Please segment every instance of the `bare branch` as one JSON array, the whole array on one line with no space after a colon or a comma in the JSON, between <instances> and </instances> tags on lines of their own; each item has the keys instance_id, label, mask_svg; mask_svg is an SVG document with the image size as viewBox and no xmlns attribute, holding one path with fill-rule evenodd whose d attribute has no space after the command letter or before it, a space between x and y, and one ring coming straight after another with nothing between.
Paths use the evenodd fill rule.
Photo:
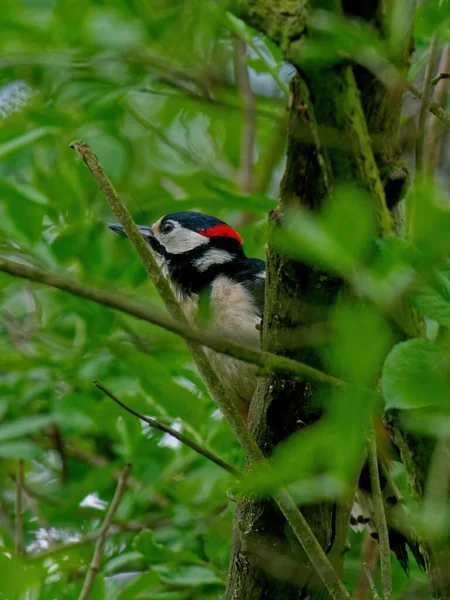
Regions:
<instances>
[{"instance_id":1,"label":"bare branch","mask_svg":"<svg viewBox=\"0 0 450 600\"><path fill-rule=\"evenodd\" d=\"M299 510L291 496L285 488L281 488L274 496L276 502L303 548L306 554L325 585L331 597L337 600L351 600L351 597L312 531L308 523Z\"/></svg>"},{"instance_id":2,"label":"bare branch","mask_svg":"<svg viewBox=\"0 0 450 600\"><path fill-rule=\"evenodd\" d=\"M131 468L131 463L128 463L123 470L118 483L112 500L102 525L98 539L95 548L94 554L82 589L79 596L78 600L86 600L90 593L100 567L100 563L107 534L112 522L115 513L119 505L126 486L127 479Z\"/></svg>"},{"instance_id":3,"label":"bare branch","mask_svg":"<svg viewBox=\"0 0 450 600\"><path fill-rule=\"evenodd\" d=\"M94 381L94 385L125 410L135 416L149 425L153 428L157 429L171 436L220 467L234 476L240 479L242 475L239 471L221 459L205 448L194 442L176 430L162 423L151 417L147 417L127 405L118 398L98 381Z\"/></svg>"},{"instance_id":4,"label":"bare branch","mask_svg":"<svg viewBox=\"0 0 450 600\"><path fill-rule=\"evenodd\" d=\"M376 600L381 600L381 599L377 591L375 583L372 577L372 574L370 569L367 563L363 563L363 567L373 595L373 599Z\"/></svg>"},{"instance_id":5,"label":"bare branch","mask_svg":"<svg viewBox=\"0 0 450 600\"><path fill-rule=\"evenodd\" d=\"M116 191L89 145L81 141L74 141L70 145L78 154L91 172L116 217L122 225L125 233L133 247L139 256L146 271L153 282L169 312L173 317L186 322L186 318L167 281L163 276L152 252L137 228L128 210L120 200Z\"/></svg>"},{"instance_id":6,"label":"bare branch","mask_svg":"<svg viewBox=\"0 0 450 600\"><path fill-rule=\"evenodd\" d=\"M438 165L443 136L447 133L445 128L439 119L435 115L431 115L426 129L424 165L426 173L432 175L435 171ZM450 81L448 73L442 73L431 81L436 86L433 95L433 100L437 105L442 107L446 105ZM445 71L450 70L450 44L445 44L440 60L440 70Z\"/></svg>"},{"instance_id":7,"label":"bare branch","mask_svg":"<svg viewBox=\"0 0 450 600\"><path fill-rule=\"evenodd\" d=\"M416 172L421 171L424 165L425 140L426 132L426 122L428 110L431 101L433 85L432 84L433 73L437 52L438 36L436 33L431 40L429 50L429 54L425 72L420 108L416 141ZM440 0L440 4L443 2Z\"/></svg>"},{"instance_id":8,"label":"bare branch","mask_svg":"<svg viewBox=\"0 0 450 600\"><path fill-rule=\"evenodd\" d=\"M446 111L440 106L434 102L430 101L428 104L428 110L434 115L438 118L444 123L447 128L450 128L450 114ZM422 97L422 93L417 87L410 83L408 83L407 88L416 98L421 99Z\"/></svg>"},{"instance_id":9,"label":"bare branch","mask_svg":"<svg viewBox=\"0 0 450 600\"><path fill-rule=\"evenodd\" d=\"M367 576L367 568L369 569L371 576L376 567L379 548L378 542L371 536L369 531L366 531L364 537L361 554L362 561L354 596L354 600L368 600L370 581Z\"/></svg>"},{"instance_id":10,"label":"bare branch","mask_svg":"<svg viewBox=\"0 0 450 600\"><path fill-rule=\"evenodd\" d=\"M23 516L22 512L23 490L24 468L23 460L19 459L17 466L16 487L15 510L15 551L18 556L24 555L23 528Z\"/></svg>"},{"instance_id":11,"label":"bare branch","mask_svg":"<svg viewBox=\"0 0 450 600\"><path fill-rule=\"evenodd\" d=\"M432 85L436 85L438 83L442 80L450 79L450 73L446 72L440 72L438 75L431 80Z\"/></svg>"},{"instance_id":12,"label":"bare branch","mask_svg":"<svg viewBox=\"0 0 450 600\"><path fill-rule=\"evenodd\" d=\"M376 435L374 427L372 426L369 433L368 446L368 458L372 495L374 510L375 523L378 531L380 551L381 574L383 594L383 600L392 600L392 579L391 556L389 544L389 538L385 512L381 489L379 474L376 440Z\"/></svg>"}]
</instances>

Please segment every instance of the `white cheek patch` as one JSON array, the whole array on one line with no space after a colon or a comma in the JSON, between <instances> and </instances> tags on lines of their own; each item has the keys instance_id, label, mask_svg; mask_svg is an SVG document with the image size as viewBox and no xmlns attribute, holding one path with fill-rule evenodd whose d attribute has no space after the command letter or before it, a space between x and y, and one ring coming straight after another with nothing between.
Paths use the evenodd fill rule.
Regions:
<instances>
[{"instance_id":1,"label":"white cheek patch","mask_svg":"<svg viewBox=\"0 0 450 600\"><path fill-rule=\"evenodd\" d=\"M194 261L194 265L200 272L204 272L210 267L214 265L220 264L224 264L232 261L233 257L228 251L221 249L217 249L213 248L206 251L201 257Z\"/></svg>"},{"instance_id":2,"label":"white cheek patch","mask_svg":"<svg viewBox=\"0 0 450 600\"><path fill-rule=\"evenodd\" d=\"M173 254L182 254L191 251L198 247L209 243L209 238L198 233L185 228L180 228L176 227L173 231L168 234L158 234L157 237L168 253Z\"/></svg>"},{"instance_id":3,"label":"white cheek patch","mask_svg":"<svg viewBox=\"0 0 450 600\"><path fill-rule=\"evenodd\" d=\"M264 271L262 271L255 276L262 279L264 279L266 278L266 272Z\"/></svg>"}]
</instances>

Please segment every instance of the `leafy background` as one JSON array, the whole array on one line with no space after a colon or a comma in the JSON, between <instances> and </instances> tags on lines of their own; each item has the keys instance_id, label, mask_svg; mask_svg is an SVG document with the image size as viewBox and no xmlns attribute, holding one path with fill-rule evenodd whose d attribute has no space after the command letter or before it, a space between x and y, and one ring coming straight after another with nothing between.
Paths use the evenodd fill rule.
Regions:
<instances>
[{"instance_id":1,"label":"leafy background","mask_svg":"<svg viewBox=\"0 0 450 600\"><path fill-rule=\"evenodd\" d=\"M287 124L288 84L294 68L282 62L279 50L214 2L163 0L17 0L2 7L0 18L0 255L43 268L161 307L158 299L130 245L105 227L113 218L88 172L68 145L76 138L90 143L138 223L149 224L168 212L197 209L218 216L240 229L248 255L264 257L267 212L275 206L283 165ZM245 456L207 394L183 343L174 336L98 305L1 274L0 371L0 531L1 599L73 599L78 596L118 474L128 460L133 463L132 475L108 537L100 571L90 597L123 600L154 598L175 600L220 598L225 584L237 483L225 472L119 409L91 385L96 378L135 408L176 427L240 469ZM337 335L321 351L330 372L364 385L371 380L396 338L380 299L408 291L419 282L410 300L435 326L447 327L450 320L449 268L443 259L448 249L446 193L426 185L417 196L418 226L412 241L375 243L371 212L359 209L360 193L346 186L318 219L294 218L286 249L313 263L320 262L347 278L358 264L356 284L367 285L369 300L358 307L336 306L330 315ZM319 429L293 439L274 456L279 466L277 482L257 473L248 487L263 494L284 481L302 502L338 496L357 467L370 401L355 394L335 394L333 409ZM390 355L383 375L388 407L422 408L432 404L441 417L449 388L447 371L435 374L430 352L447 356L446 337L438 348L430 339L398 345ZM356 59L368 48L379 61L389 60L390 47L359 22L328 21L319 13L313 24L321 34L305 53L304 61L333 62L340 48ZM435 1L421 4L416 15L416 48L411 66L411 79L421 75L431 38L438 29L446 39L449 13L439 13ZM14 554L15 486L19 458L24 460L24 523L25 557ZM424 577L413 563L410 579L394 564L395 597L425 598ZM345 582L353 591L360 575L362 536L350 532L352 548L346 559ZM360 235L348 245L348 218ZM405 128L412 122L411 99L406 101ZM397 465L396 480L406 493L402 468ZM435 378L423 385L424 364Z\"/></svg>"}]
</instances>

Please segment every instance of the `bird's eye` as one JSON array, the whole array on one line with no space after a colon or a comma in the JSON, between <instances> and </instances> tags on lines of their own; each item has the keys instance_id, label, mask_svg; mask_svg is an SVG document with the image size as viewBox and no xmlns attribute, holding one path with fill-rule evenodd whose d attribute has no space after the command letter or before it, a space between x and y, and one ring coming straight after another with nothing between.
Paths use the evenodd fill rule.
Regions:
<instances>
[{"instance_id":1,"label":"bird's eye","mask_svg":"<svg viewBox=\"0 0 450 600\"><path fill-rule=\"evenodd\" d=\"M160 228L160 232L164 234L167 234L174 230L174 226L172 223L168 222L166 223L164 223Z\"/></svg>"}]
</instances>

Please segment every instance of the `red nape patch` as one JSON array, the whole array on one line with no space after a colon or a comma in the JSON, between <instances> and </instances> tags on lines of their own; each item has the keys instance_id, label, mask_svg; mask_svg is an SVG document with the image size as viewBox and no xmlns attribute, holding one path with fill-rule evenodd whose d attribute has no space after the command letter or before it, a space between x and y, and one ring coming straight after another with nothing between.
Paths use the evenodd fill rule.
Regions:
<instances>
[{"instance_id":1,"label":"red nape patch","mask_svg":"<svg viewBox=\"0 0 450 600\"><path fill-rule=\"evenodd\" d=\"M226 224L220 224L206 229L198 229L198 233L204 236L209 237L225 237L232 238L236 240L241 244L243 243L243 240L237 231L230 226Z\"/></svg>"}]
</instances>

